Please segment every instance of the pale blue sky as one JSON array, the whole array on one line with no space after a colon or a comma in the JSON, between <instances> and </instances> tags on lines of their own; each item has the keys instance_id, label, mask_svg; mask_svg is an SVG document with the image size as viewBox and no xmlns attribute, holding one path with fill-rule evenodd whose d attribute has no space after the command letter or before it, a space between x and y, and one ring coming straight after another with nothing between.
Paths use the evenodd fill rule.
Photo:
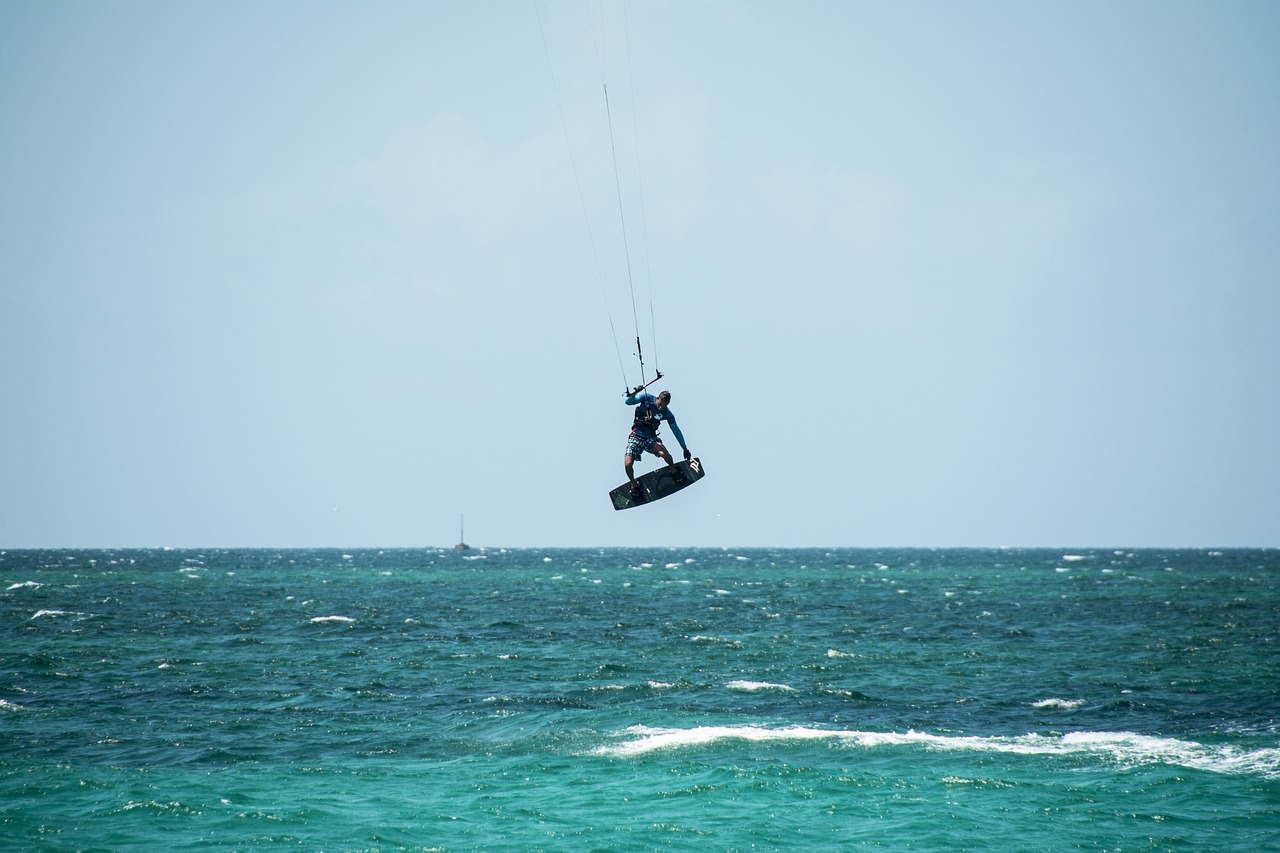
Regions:
<instances>
[{"instance_id":1,"label":"pale blue sky","mask_svg":"<svg viewBox=\"0 0 1280 853\"><path fill-rule=\"evenodd\" d=\"M1268 2L629 2L516 2L8 2L0 6L0 546L451 546L464 512L471 543L496 546L613 545L1280 545L1280 5ZM608 80L643 340L655 353L687 439L710 473L702 483L660 504L622 513L610 508L630 419L609 316L634 383L633 327L601 81Z\"/></svg>"}]
</instances>

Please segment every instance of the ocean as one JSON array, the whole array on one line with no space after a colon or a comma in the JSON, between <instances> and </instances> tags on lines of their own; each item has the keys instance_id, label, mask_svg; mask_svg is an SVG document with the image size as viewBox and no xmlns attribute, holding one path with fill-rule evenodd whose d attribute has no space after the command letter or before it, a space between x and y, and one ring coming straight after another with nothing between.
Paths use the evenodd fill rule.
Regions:
<instances>
[{"instance_id":1,"label":"ocean","mask_svg":"<svg viewBox=\"0 0 1280 853\"><path fill-rule=\"evenodd\" d=\"M0 849L51 851L311 850L318 851L760 851L765 850L1280 851L1280 550L631 549L139 550L9 550L0 562Z\"/></svg>"}]
</instances>

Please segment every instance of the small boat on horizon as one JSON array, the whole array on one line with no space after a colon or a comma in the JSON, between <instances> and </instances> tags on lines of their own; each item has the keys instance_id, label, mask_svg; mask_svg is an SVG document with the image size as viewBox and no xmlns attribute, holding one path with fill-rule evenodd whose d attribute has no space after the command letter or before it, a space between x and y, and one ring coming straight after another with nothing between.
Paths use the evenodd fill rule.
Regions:
<instances>
[{"instance_id":1,"label":"small boat on horizon","mask_svg":"<svg viewBox=\"0 0 1280 853\"><path fill-rule=\"evenodd\" d=\"M459 542L454 546L453 550L458 551L469 550L472 548L465 542L464 527L464 517L460 515L460 531Z\"/></svg>"}]
</instances>

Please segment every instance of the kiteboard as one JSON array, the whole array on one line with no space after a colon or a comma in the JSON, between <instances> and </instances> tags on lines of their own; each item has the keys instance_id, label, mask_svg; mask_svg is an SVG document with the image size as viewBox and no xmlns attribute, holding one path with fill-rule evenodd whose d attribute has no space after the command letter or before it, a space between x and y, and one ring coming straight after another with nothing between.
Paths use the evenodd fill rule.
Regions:
<instances>
[{"instance_id":1,"label":"kiteboard","mask_svg":"<svg viewBox=\"0 0 1280 853\"><path fill-rule=\"evenodd\" d=\"M636 478L636 489L630 481L610 491L610 498L616 511L659 500L681 490L706 475L702 465L697 457L689 461L676 462L678 476L665 464Z\"/></svg>"}]
</instances>

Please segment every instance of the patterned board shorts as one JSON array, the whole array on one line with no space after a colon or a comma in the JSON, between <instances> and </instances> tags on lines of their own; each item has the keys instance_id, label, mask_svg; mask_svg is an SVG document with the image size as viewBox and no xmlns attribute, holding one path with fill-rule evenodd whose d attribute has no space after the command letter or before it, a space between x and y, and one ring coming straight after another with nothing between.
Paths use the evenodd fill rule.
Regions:
<instances>
[{"instance_id":1,"label":"patterned board shorts","mask_svg":"<svg viewBox=\"0 0 1280 853\"><path fill-rule=\"evenodd\" d=\"M626 450L626 454L632 457L633 461L638 461L644 452L648 452L654 455L658 455L654 448L660 441L656 433L649 433L634 429L629 436Z\"/></svg>"}]
</instances>

